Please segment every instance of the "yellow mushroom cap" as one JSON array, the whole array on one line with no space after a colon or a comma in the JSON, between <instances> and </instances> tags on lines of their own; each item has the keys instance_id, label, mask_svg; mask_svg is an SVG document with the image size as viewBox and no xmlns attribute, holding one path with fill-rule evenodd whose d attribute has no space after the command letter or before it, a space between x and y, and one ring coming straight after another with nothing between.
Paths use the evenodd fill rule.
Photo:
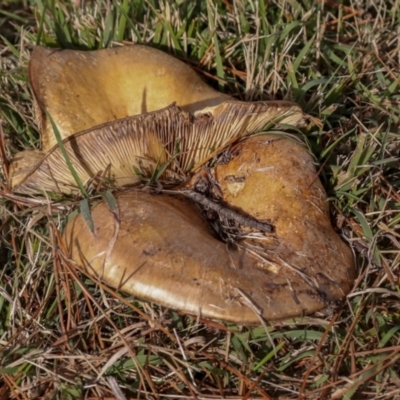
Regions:
<instances>
[{"instance_id":1,"label":"yellow mushroom cap","mask_svg":"<svg viewBox=\"0 0 400 400\"><path fill-rule=\"evenodd\" d=\"M352 254L331 227L325 193L315 175L311 157L303 146L284 138L270 138L261 136L247 139L237 145L233 150L234 157L227 163L217 165L214 171L215 177L222 190L224 204L228 207L258 220L268 220L275 228L274 232L263 234L244 228L245 237L237 242L236 250L214 236L196 207L185 199L136 191L123 192L116 196L118 205L118 216L103 203L93 206L92 213L95 229L93 234L80 214L67 224L65 236L72 258L90 274L117 288L142 298L188 313L208 318L216 318L242 324L259 324L261 319L272 321L311 313L327 306L330 302L343 298L351 289L355 275Z\"/></svg>"},{"instance_id":2,"label":"yellow mushroom cap","mask_svg":"<svg viewBox=\"0 0 400 400\"><path fill-rule=\"evenodd\" d=\"M164 52L147 46L134 45L93 51L65 50L48 48L37 46L33 50L29 66L29 77L37 107L37 115L43 143L43 149L47 151L57 144L52 128L44 112L45 108L49 113L58 127L62 138L104 123L138 114L142 114L161 109L175 102L185 111L193 113L208 106L214 106L231 97L216 91L203 82L200 78L189 66Z\"/></svg>"}]
</instances>

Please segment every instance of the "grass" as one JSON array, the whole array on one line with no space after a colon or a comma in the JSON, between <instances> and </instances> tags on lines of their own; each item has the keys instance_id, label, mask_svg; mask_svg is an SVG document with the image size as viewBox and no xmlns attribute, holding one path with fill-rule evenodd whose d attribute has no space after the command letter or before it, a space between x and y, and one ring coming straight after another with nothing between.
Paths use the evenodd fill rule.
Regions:
<instances>
[{"instance_id":1,"label":"grass","mask_svg":"<svg viewBox=\"0 0 400 400\"><path fill-rule=\"evenodd\" d=\"M0 268L0 399L118 399L131 398L166 399L170 398L229 399L271 398L292 399L400 399L400 301L399 278L400 242L400 170L399 166L400 68L400 4L396 1L287 1L282 0L186 1L171 2L151 0L83 1L0 1L0 117L6 146L2 172L4 183L7 173L7 163L18 150L40 148L40 137L35 126L26 70L30 50L37 44L67 48L100 49L122 41L148 44L173 54L189 63L209 84L240 99L255 100L270 98L296 100L310 114L321 119L323 124L306 132L307 140L320 165L320 177L330 197L333 225L351 245L357 262L358 277L353 290L343 303L329 311L275 326L248 328L208 321L198 322L191 317L119 294L79 273L65 261L57 239L66 219L66 212L76 206L79 199L46 205L9 195L4 184L0 193L1 231Z\"/></svg>"}]
</instances>

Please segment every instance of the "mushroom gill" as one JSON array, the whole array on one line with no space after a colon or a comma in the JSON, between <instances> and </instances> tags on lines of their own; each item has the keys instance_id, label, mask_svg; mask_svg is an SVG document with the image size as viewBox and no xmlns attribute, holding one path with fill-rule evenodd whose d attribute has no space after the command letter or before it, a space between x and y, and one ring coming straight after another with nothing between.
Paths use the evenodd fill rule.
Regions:
<instances>
[{"instance_id":1,"label":"mushroom gill","mask_svg":"<svg viewBox=\"0 0 400 400\"><path fill-rule=\"evenodd\" d=\"M161 110L110 122L70 136L65 139L63 145L73 166L81 181L86 182L94 179L101 180L111 186L120 186L139 183L142 178L150 178L158 167L167 163L163 178L170 181L182 182L190 173L235 140L258 131L268 124L281 123L301 124L304 120L304 115L298 106L291 103L247 103L228 100L215 107L208 107L206 112L198 111L194 117L173 105ZM38 160L38 152L34 153L34 163L24 162L24 169L18 168L21 164L15 164L12 170L10 184L14 192L29 194L46 192L61 193L73 193L79 190L60 147L56 145ZM28 159L33 159L30 151ZM18 157L23 159L21 152Z\"/></svg>"}]
</instances>

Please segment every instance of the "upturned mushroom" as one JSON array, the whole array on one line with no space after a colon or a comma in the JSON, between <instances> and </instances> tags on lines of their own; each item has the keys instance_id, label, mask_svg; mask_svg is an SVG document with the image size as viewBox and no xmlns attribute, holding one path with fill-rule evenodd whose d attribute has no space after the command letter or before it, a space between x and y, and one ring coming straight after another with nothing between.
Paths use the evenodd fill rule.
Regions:
<instances>
[{"instance_id":1,"label":"upturned mushroom","mask_svg":"<svg viewBox=\"0 0 400 400\"><path fill-rule=\"evenodd\" d=\"M44 151L27 153L35 162L32 167L22 153L17 158L10 184L16 192L28 194L47 192L72 193L78 191L77 182L72 177L64 155L54 140L44 110L49 111L63 138L63 146L80 180L115 187L135 184L154 176L173 190L156 195L135 188L116 194L117 208L110 211L104 202L92 207L93 233L79 214L66 227L65 236L71 257L91 275L141 298L192 314L247 324L259 323L261 319L274 320L311 313L346 295L351 288L355 276L351 252L331 227L324 189L317 178L312 158L302 144L284 136L250 136L269 124L283 123L302 126L306 118L297 104L285 102L263 102L247 103L236 101L209 88L184 64L156 50L134 45L128 50L104 50L97 52L54 51L39 49L31 62L30 75L38 107L39 123L44 135ZM75 81L74 59L84 71L87 61L90 72L85 80ZM113 73L117 73L114 97L112 88ZM71 92L67 92L65 82L72 82ZM142 71L141 80L131 79ZM125 67L112 69L115 62Z\"/></svg>"},{"instance_id":2,"label":"upturned mushroom","mask_svg":"<svg viewBox=\"0 0 400 400\"><path fill-rule=\"evenodd\" d=\"M12 172L9 186L16 192L28 194L44 192L69 193L78 191L78 185L72 177L64 156L58 145L48 114L56 125L73 166L76 170L81 181L102 180L114 186L138 183L143 176L151 176L155 169L169 160L170 164L164 176L181 180L195 167L236 139L251 134L272 123L304 125L305 117L300 107L294 103L282 101L244 103L218 92L207 85L184 63L160 51L144 46L137 45L97 51L79 51L52 49L37 46L33 52L29 67L29 75L34 99L36 119L42 136L43 150L17 153L11 167Z\"/></svg>"}]
</instances>

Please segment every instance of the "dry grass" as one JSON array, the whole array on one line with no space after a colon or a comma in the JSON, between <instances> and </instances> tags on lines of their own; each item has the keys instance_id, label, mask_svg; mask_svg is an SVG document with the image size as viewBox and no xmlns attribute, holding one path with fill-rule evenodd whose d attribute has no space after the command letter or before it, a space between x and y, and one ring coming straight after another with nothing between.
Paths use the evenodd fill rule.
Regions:
<instances>
[{"instance_id":1,"label":"dry grass","mask_svg":"<svg viewBox=\"0 0 400 400\"><path fill-rule=\"evenodd\" d=\"M299 101L307 112L322 119L324 126L307 132L307 140L321 165L320 176L330 197L334 225L354 250L359 276L352 292L342 304L328 312L270 327L246 328L209 321L202 321L116 293L81 274L65 259L60 236L68 211L77 206L78 198L53 204L11 195L2 183L0 203L2 237L0 255L0 399L100 399L149 398L248 399L252 398L311 399L400 399L400 292L399 288L400 224L399 120L400 114L400 3L394 0L337 2L329 0L316 2L235 0L169 2L165 1L0 1L0 118L2 123L3 183L7 173L7 162L17 150L40 147L39 135L35 127L26 70L30 50L37 43L64 47L97 49L122 41L147 43L177 55L192 65L209 83L225 92L244 99L284 98Z\"/></svg>"}]
</instances>

